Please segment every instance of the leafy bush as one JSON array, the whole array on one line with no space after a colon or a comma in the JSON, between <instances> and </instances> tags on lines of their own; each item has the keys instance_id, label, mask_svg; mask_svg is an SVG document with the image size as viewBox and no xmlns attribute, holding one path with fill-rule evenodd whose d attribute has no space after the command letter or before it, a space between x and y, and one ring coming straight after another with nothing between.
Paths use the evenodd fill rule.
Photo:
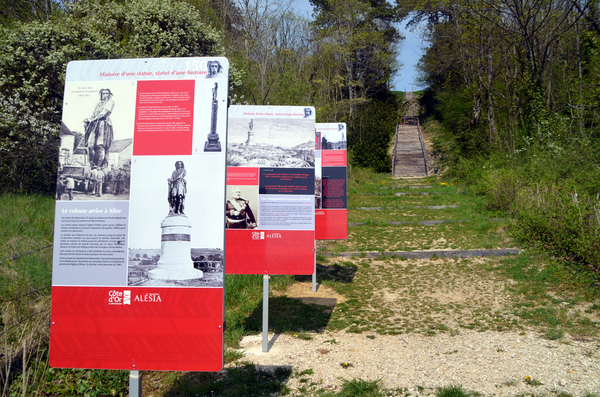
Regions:
<instances>
[{"instance_id":1,"label":"leafy bush","mask_svg":"<svg viewBox=\"0 0 600 397\"><path fill-rule=\"evenodd\" d=\"M92 32L87 33L73 24L30 23L5 32L0 41L0 115L0 191L30 192L35 191L50 192L55 189L62 101L66 63L71 60L114 57L115 53L107 41L103 40Z\"/></svg>"},{"instance_id":2,"label":"leafy bush","mask_svg":"<svg viewBox=\"0 0 600 397\"><path fill-rule=\"evenodd\" d=\"M348 131L348 137L349 157L352 165L367 168L371 168L376 172L391 172L391 160L388 150L390 143L394 136L397 119L397 105L395 97L391 96L382 100L379 99L373 100L361 106L357 112L353 122L349 123Z\"/></svg>"},{"instance_id":3,"label":"leafy bush","mask_svg":"<svg viewBox=\"0 0 600 397\"><path fill-rule=\"evenodd\" d=\"M22 24L10 29L0 31L0 192L39 192L52 193L55 189L61 115L66 65L71 60L84 60L145 57L175 57L211 55L216 56L224 54L221 35L212 28L202 23L202 16L187 3L158 0L130 1L120 3L111 2L101 4L91 1L74 2L65 14L50 22Z\"/></svg>"}]
</instances>

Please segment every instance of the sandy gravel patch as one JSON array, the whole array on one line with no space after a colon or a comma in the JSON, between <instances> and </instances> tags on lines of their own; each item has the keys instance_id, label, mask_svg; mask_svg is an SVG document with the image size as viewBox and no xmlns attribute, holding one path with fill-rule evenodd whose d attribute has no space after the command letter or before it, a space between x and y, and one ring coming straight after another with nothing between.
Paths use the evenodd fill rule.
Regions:
<instances>
[{"instance_id":1,"label":"sandy gravel patch","mask_svg":"<svg viewBox=\"0 0 600 397\"><path fill-rule=\"evenodd\" d=\"M288 385L293 391L312 382L316 388L338 389L343 379L381 380L383 387L390 389L402 389L414 396L434 394L435 388L452 384L461 384L465 389L479 392L487 396L513 396L527 393L546 394L564 391L573 396L584 396L587 392L600 393L600 354L598 341L550 341L533 332L479 332L464 329L459 335L439 334L432 337L418 334L386 335L353 334L344 332L311 334L313 340L302 340L291 335L269 335L269 341L275 339L269 352L262 353L262 336L247 336L240 343L247 355L244 359L261 366L291 366L296 374L311 368L313 375L293 376L288 380ZM539 386L528 385L523 380L528 376L544 384ZM350 364L347 368L342 368L342 363Z\"/></svg>"}]
</instances>

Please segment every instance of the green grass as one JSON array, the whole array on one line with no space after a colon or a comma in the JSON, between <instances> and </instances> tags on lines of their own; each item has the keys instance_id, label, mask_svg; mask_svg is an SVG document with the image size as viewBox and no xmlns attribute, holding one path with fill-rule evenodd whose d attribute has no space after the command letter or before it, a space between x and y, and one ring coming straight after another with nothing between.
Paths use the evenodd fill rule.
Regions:
<instances>
[{"instance_id":1,"label":"green grass","mask_svg":"<svg viewBox=\"0 0 600 397\"><path fill-rule=\"evenodd\" d=\"M441 387L436 390L435 395L438 397L465 397L480 396L481 394L477 392L473 392L465 391L461 385L451 385L447 386Z\"/></svg>"}]
</instances>

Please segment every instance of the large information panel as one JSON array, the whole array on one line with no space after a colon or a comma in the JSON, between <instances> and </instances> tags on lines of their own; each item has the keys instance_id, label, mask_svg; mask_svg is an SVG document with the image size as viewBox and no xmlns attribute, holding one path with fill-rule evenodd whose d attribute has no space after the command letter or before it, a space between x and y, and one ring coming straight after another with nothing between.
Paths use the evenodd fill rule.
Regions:
<instances>
[{"instance_id":1,"label":"large information panel","mask_svg":"<svg viewBox=\"0 0 600 397\"><path fill-rule=\"evenodd\" d=\"M346 138L347 132L345 123L316 123L316 150L315 201L315 238L319 240L332 239L347 239L347 233L347 151Z\"/></svg>"},{"instance_id":2,"label":"large information panel","mask_svg":"<svg viewBox=\"0 0 600 397\"><path fill-rule=\"evenodd\" d=\"M219 371L223 364L224 272L224 217L221 210L225 199L226 143L228 80L228 61L224 58L169 58L90 61L71 62L67 65L57 187L53 263L50 347L50 364L55 367L137 370L168 370Z\"/></svg>"},{"instance_id":3,"label":"large information panel","mask_svg":"<svg viewBox=\"0 0 600 397\"><path fill-rule=\"evenodd\" d=\"M314 241L315 219L314 215L315 141L315 123L314 108L294 106L230 106L229 113L227 158L227 199L225 207L226 219L227 274L312 274L314 263Z\"/></svg>"}]
</instances>

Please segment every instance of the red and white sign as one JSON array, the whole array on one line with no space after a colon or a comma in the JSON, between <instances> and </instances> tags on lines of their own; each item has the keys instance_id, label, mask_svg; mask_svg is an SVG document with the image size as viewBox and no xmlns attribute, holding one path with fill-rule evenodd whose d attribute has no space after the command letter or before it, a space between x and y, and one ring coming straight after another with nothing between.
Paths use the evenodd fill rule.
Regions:
<instances>
[{"instance_id":1,"label":"red and white sign","mask_svg":"<svg viewBox=\"0 0 600 397\"><path fill-rule=\"evenodd\" d=\"M315 146L314 135L314 108L293 106L231 106L229 110L228 133L226 224L227 274L312 274L314 263L314 232L315 228L314 205Z\"/></svg>"},{"instance_id":2,"label":"red and white sign","mask_svg":"<svg viewBox=\"0 0 600 397\"><path fill-rule=\"evenodd\" d=\"M50 364L55 367L137 370L219 371L223 365L224 271L225 231L222 207L225 197L227 101L228 95L228 61L224 58L167 58L90 61L68 63L65 88L55 218L50 345Z\"/></svg>"},{"instance_id":3,"label":"red and white sign","mask_svg":"<svg viewBox=\"0 0 600 397\"><path fill-rule=\"evenodd\" d=\"M315 211L315 236L316 240L337 239L347 239L347 179L346 175L347 161L347 132L345 123L316 123L316 173L315 182L316 186Z\"/></svg>"}]
</instances>

